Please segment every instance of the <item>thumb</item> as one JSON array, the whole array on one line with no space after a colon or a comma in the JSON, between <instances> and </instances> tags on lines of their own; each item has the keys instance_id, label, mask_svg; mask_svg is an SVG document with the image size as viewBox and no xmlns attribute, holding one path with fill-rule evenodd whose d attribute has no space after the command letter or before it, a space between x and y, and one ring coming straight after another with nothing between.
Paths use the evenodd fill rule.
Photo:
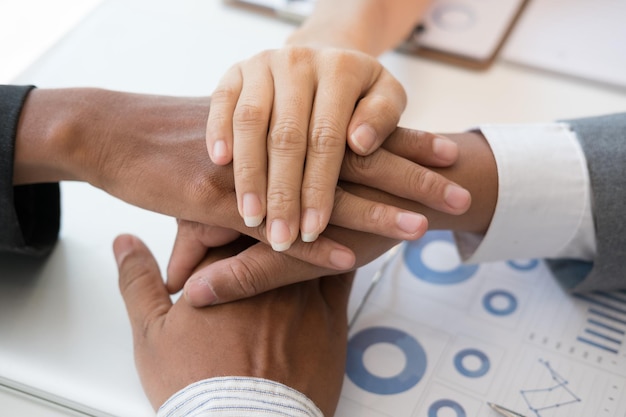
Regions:
<instances>
[{"instance_id":1,"label":"thumb","mask_svg":"<svg viewBox=\"0 0 626 417\"><path fill-rule=\"evenodd\" d=\"M388 73L384 71L376 82L362 99L358 102L348 127L348 144L351 150L357 154L364 156L373 153L397 127L400 117L406 106L406 94L400 84Z\"/></svg>"},{"instance_id":2,"label":"thumb","mask_svg":"<svg viewBox=\"0 0 626 417\"><path fill-rule=\"evenodd\" d=\"M113 248L119 272L119 286L133 330L143 332L149 324L148 320L152 320L162 316L171 308L172 304L160 273L158 265L153 255L141 240L131 235L120 235L114 241Z\"/></svg>"}]
</instances>

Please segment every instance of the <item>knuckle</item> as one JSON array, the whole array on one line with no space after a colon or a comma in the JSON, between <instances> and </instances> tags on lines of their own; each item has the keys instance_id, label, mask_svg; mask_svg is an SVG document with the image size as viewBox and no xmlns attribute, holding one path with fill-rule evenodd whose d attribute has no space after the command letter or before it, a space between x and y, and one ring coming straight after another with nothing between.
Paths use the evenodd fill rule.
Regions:
<instances>
[{"instance_id":1,"label":"knuckle","mask_svg":"<svg viewBox=\"0 0 626 417\"><path fill-rule=\"evenodd\" d=\"M167 308L161 306L157 306L151 310L149 314L144 317L138 330L144 339L148 338L149 332L155 325L159 323L158 319L164 316L167 312Z\"/></svg>"},{"instance_id":2,"label":"knuckle","mask_svg":"<svg viewBox=\"0 0 626 417\"><path fill-rule=\"evenodd\" d=\"M121 294L127 294L131 292L133 288L140 284L141 280L147 276L149 272L145 265L139 262L132 262L127 256L120 266L121 275L125 278L119 280L119 286Z\"/></svg>"},{"instance_id":3,"label":"knuckle","mask_svg":"<svg viewBox=\"0 0 626 417\"><path fill-rule=\"evenodd\" d=\"M432 171L425 169L420 169L418 170L414 170L408 173L408 182L411 188L417 190L417 192L428 195L433 193L437 190L438 186L438 178L437 174Z\"/></svg>"},{"instance_id":4,"label":"knuckle","mask_svg":"<svg viewBox=\"0 0 626 417\"><path fill-rule=\"evenodd\" d=\"M364 58L368 58L365 56L351 51L337 50L331 50L327 52L330 55L327 60L328 67L333 73L342 74L351 74L356 65L361 63L360 61Z\"/></svg>"},{"instance_id":5,"label":"knuckle","mask_svg":"<svg viewBox=\"0 0 626 417\"><path fill-rule=\"evenodd\" d=\"M405 90L399 82L396 82L396 93L395 91L396 96L400 98L401 102L402 110L406 107L408 99L408 98L407 94Z\"/></svg>"},{"instance_id":6,"label":"knuckle","mask_svg":"<svg viewBox=\"0 0 626 417\"><path fill-rule=\"evenodd\" d=\"M213 107L217 104L228 103L237 101L239 94L239 90L236 89L228 85L219 85L214 91L211 96L211 102Z\"/></svg>"},{"instance_id":7,"label":"knuckle","mask_svg":"<svg viewBox=\"0 0 626 417\"><path fill-rule=\"evenodd\" d=\"M220 111L215 111L213 106L213 111L210 111L207 123L207 127L206 131L207 137L212 139L216 137L221 138L222 134L222 130L220 129L230 128L229 124L231 121L228 115Z\"/></svg>"},{"instance_id":8,"label":"knuckle","mask_svg":"<svg viewBox=\"0 0 626 417\"><path fill-rule=\"evenodd\" d=\"M387 207L383 204L379 203L375 203L370 206L367 211L367 216L366 220L371 224L376 225L381 223L387 216L389 211Z\"/></svg>"},{"instance_id":9,"label":"knuckle","mask_svg":"<svg viewBox=\"0 0 626 417\"><path fill-rule=\"evenodd\" d=\"M284 118L277 122L270 132L269 140L272 147L283 150L290 150L303 149L306 142L306 129L294 118Z\"/></svg>"},{"instance_id":10,"label":"knuckle","mask_svg":"<svg viewBox=\"0 0 626 417\"><path fill-rule=\"evenodd\" d=\"M318 175L314 180L305 182L303 186L302 192L314 202L319 205L321 196L332 195L334 192L334 183L326 184Z\"/></svg>"},{"instance_id":11,"label":"knuckle","mask_svg":"<svg viewBox=\"0 0 626 417\"><path fill-rule=\"evenodd\" d=\"M255 103L246 102L238 104L233 115L235 123L246 125L247 124L257 124L263 122L264 111L262 107Z\"/></svg>"},{"instance_id":12,"label":"knuckle","mask_svg":"<svg viewBox=\"0 0 626 417\"><path fill-rule=\"evenodd\" d=\"M270 189L267 196L268 200L268 210L275 211L283 211L286 207L295 205L299 203L299 192L292 187L286 186L287 187L274 188Z\"/></svg>"},{"instance_id":13,"label":"knuckle","mask_svg":"<svg viewBox=\"0 0 626 417\"><path fill-rule=\"evenodd\" d=\"M284 48L284 58L286 62L289 66L299 66L302 64L308 65L311 61L314 53L313 49L308 47L294 47L290 47Z\"/></svg>"},{"instance_id":14,"label":"knuckle","mask_svg":"<svg viewBox=\"0 0 626 417\"><path fill-rule=\"evenodd\" d=\"M395 126L400 118L401 110L397 106L395 102L388 97L380 95L376 95L371 98L370 105L374 108L376 113L375 116L376 118L384 120L392 121Z\"/></svg>"},{"instance_id":15,"label":"knuckle","mask_svg":"<svg viewBox=\"0 0 626 417\"><path fill-rule=\"evenodd\" d=\"M367 156L363 156L355 154L350 151L348 159L346 157L345 163L350 170L352 172L360 177L365 179L368 178L368 174L373 170L374 164L374 159L373 155Z\"/></svg>"},{"instance_id":16,"label":"knuckle","mask_svg":"<svg viewBox=\"0 0 626 417\"><path fill-rule=\"evenodd\" d=\"M350 88L362 88L366 85L370 85L379 77L383 67L376 59L364 53L354 51L332 50L327 52L328 55L324 62L324 71L334 77L334 81L350 86Z\"/></svg>"},{"instance_id":17,"label":"knuckle","mask_svg":"<svg viewBox=\"0 0 626 417\"><path fill-rule=\"evenodd\" d=\"M320 154L331 154L336 152L339 147L345 147L347 132L339 127L336 121L329 118L322 118L317 120L316 120L313 128L311 132L311 139L309 143L309 147L311 151Z\"/></svg>"},{"instance_id":18,"label":"knuckle","mask_svg":"<svg viewBox=\"0 0 626 417\"><path fill-rule=\"evenodd\" d=\"M229 263L230 273L232 276L234 285L236 286L236 292L243 297L249 297L260 293L264 288L262 285L264 280L264 276L253 268L249 264L238 258L234 258L233 262ZM247 259L248 262L252 262L252 259Z\"/></svg>"},{"instance_id":19,"label":"knuckle","mask_svg":"<svg viewBox=\"0 0 626 417\"><path fill-rule=\"evenodd\" d=\"M265 173L262 169L260 164L248 158L241 158L233 165L233 169L235 177L244 181L252 181L252 183L256 184L256 179L261 178L260 175L265 175Z\"/></svg>"},{"instance_id":20,"label":"knuckle","mask_svg":"<svg viewBox=\"0 0 626 417\"><path fill-rule=\"evenodd\" d=\"M141 292L132 292L136 286L142 287L143 283L150 281L150 275L154 273L154 270L150 268L150 263L142 256L136 256L129 255L124 258L119 268L120 272L120 278L119 283L120 291L125 294L137 294Z\"/></svg>"},{"instance_id":21,"label":"knuckle","mask_svg":"<svg viewBox=\"0 0 626 417\"><path fill-rule=\"evenodd\" d=\"M214 200L215 195L227 193L226 189L218 191L213 181L209 175L197 175L187 181L184 186L186 189L185 194L191 207L200 207ZM195 225L189 225L188 227L194 228L198 226Z\"/></svg>"},{"instance_id":22,"label":"knuckle","mask_svg":"<svg viewBox=\"0 0 626 417\"><path fill-rule=\"evenodd\" d=\"M386 89L396 97L401 100L401 104L405 105L407 100L407 94L401 83L386 70L383 69L380 76L380 80L385 82Z\"/></svg>"}]
</instances>

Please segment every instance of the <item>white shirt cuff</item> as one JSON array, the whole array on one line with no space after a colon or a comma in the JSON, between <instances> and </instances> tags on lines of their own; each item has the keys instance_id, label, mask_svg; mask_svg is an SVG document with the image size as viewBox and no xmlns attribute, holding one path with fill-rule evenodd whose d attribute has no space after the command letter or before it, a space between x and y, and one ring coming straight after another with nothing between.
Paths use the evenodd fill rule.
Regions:
<instances>
[{"instance_id":1,"label":"white shirt cuff","mask_svg":"<svg viewBox=\"0 0 626 417\"><path fill-rule=\"evenodd\" d=\"M312 401L302 393L277 382L259 378L237 377L221 377L207 379L188 386L172 396L158 410L157 417L254 417L261 415L267 417L323 417L322 413Z\"/></svg>"},{"instance_id":2,"label":"white shirt cuff","mask_svg":"<svg viewBox=\"0 0 626 417\"><path fill-rule=\"evenodd\" d=\"M595 233L592 218L590 180L584 154L574 132L564 123L545 124L515 125L485 125L479 127L492 149L496 161L498 173L498 199L493 219L484 237L465 233L456 233L459 251L466 262L473 263L512 259L553 258L573 258L592 261L595 255Z\"/></svg>"}]
</instances>

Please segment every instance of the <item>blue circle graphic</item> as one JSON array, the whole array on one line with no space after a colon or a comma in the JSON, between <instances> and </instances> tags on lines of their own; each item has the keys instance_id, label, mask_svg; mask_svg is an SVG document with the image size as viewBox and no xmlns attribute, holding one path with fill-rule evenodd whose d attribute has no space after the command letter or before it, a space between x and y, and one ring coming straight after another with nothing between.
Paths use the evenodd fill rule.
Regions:
<instances>
[{"instance_id":1,"label":"blue circle graphic","mask_svg":"<svg viewBox=\"0 0 626 417\"><path fill-rule=\"evenodd\" d=\"M457 353L454 358L454 365L458 372L467 377L472 378L478 378L483 376L489 371L490 367L490 363L489 359L485 353L477 349L464 349ZM478 369L474 370L467 369L463 363L463 361L467 356L472 356L477 358L481 361L481 365Z\"/></svg>"},{"instance_id":2,"label":"blue circle graphic","mask_svg":"<svg viewBox=\"0 0 626 417\"><path fill-rule=\"evenodd\" d=\"M373 327L361 331L352 337L348 342L346 372L351 381L364 390L375 394L386 395L397 394L409 390L419 382L425 374L427 361L426 354L423 348L415 338L406 332L397 329L386 327ZM392 344L401 349L406 358L405 368L396 376L383 378L375 375L368 371L364 364L363 358L366 350L371 346L378 343L387 343Z\"/></svg>"},{"instance_id":3,"label":"blue circle graphic","mask_svg":"<svg viewBox=\"0 0 626 417\"><path fill-rule=\"evenodd\" d=\"M438 411L444 408L448 408L454 411L457 417L466 417L466 413L462 406L456 402L448 399L443 399L437 401L430 406L428 412L428 417L438 417Z\"/></svg>"},{"instance_id":4,"label":"blue circle graphic","mask_svg":"<svg viewBox=\"0 0 626 417\"><path fill-rule=\"evenodd\" d=\"M524 261L516 260L507 261L507 265L508 265L512 268L521 271L527 271L531 270L535 268L539 265L539 260L535 259L531 259L533 260Z\"/></svg>"},{"instance_id":5,"label":"blue circle graphic","mask_svg":"<svg viewBox=\"0 0 626 417\"><path fill-rule=\"evenodd\" d=\"M449 242L454 244L454 240L451 232L447 231L432 231L427 233L419 240L408 243L404 252L404 261L408 268L414 276L429 283L443 285L457 284L467 280L473 276L478 269L478 265L460 265L455 269L448 271L437 271L430 268L423 262L423 250L431 243L437 241Z\"/></svg>"},{"instance_id":6,"label":"blue circle graphic","mask_svg":"<svg viewBox=\"0 0 626 417\"><path fill-rule=\"evenodd\" d=\"M493 290L485 295L483 299L483 305L486 310L490 313L497 316L504 316L512 314L517 308L518 303L516 297L511 293L507 291L503 290ZM494 299L500 297L501 297L507 300L507 306L501 308L494 306Z\"/></svg>"}]
</instances>

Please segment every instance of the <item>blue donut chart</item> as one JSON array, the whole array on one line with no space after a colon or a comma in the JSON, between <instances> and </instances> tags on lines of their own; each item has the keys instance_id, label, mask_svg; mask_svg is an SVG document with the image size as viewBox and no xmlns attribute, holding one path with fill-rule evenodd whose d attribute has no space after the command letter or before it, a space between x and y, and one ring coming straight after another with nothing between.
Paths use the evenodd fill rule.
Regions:
<instances>
[{"instance_id":1,"label":"blue donut chart","mask_svg":"<svg viewBox=\"0 0 626 417\"><path fill-rule=\"evenodd\" d=\"M485 353L477 349L473 349L464 349L457 353L454 358L454 365L457 371L462 375L471 378L478 378L484 376L489 371L490 367L490 361ZM463 363L463 361L467 356L472 356L477 358L481 361L481 366L475 370L467 369Z\"/></svg>"},{"instance_id":2,"label":"blue donut chart","mask_svg":"<svg viewBox=\"0 0 626 417\"><path fill-rule=\"evenodd\" d=\"M424 263L423 256L423 251L430 243L438 241L448 242L454 245L454 240L451 232L447 231L430 231L424 235L421 239L408 243L404 251L404 263L414 276L419 279L433 284L442 285L449 285L461 283L469 279L475 274L478 269L479 265L465 265L461 264L455 269L448 271L439 271L431 269Z\"/></svg>"},{"instance_id":3,"label":"blue donut chart","mask_svg":"<svg viewBox=\"0 0 626 417\"><path fill-rule=\"evenodd\" d=\"M360 331L351 338L348 343L347 353L346 374L355 385L368 392L381 395L391 395L404 392L412 388L420 382L426 372L427 360L426 353L418 341L411 335L401 330L388 327L372 327ZM364 354L369 347L378 343L387 343L392 344L402 350L406 358L405 367L400 373L392 377L380 377L367 370L364 363Z\"/></svg>"},{"instance_id":4,"label":"blue donut chart","mask_svg":"<svg viewBox=\"0 0 626 417\"><path fill-rule=\"evenodd\" d=\"M452 410L456 413L456 417L468 417L463 407L456 402L448 399L443 399L437 401L430 406L428 410L428 417L438 417L438 411L441 409L447 408Z\"/></svg>"},{"instance_id":5,"label":"blue donut chart","mask_svg":"<svg viewBox=\"0 0 626 417\"><path fill-rule=\"evenodd\" d=\"M539 264L539 260L535 259L531 259L533 260L524 261L514 260L507 261L507 265L516 270L521 271L529 271L535 269Z\"/></svg>"},{"instance_id":6,"label":"blue donut chart","mask_svg":"<svg viewBox=\"0 0 626 417\"><path fill-rule=\"evenodd\" d=\"M486 294L483 298L483 307L490 313L497 316L506 316L511 314L517 310L518 302L516 297L511 293L507 291L503 290L493 290ZM501 308L494 305L494 299L498 297L502 297L506 299L508 304L506 307Z\"/></svg>"}]
</instances>

